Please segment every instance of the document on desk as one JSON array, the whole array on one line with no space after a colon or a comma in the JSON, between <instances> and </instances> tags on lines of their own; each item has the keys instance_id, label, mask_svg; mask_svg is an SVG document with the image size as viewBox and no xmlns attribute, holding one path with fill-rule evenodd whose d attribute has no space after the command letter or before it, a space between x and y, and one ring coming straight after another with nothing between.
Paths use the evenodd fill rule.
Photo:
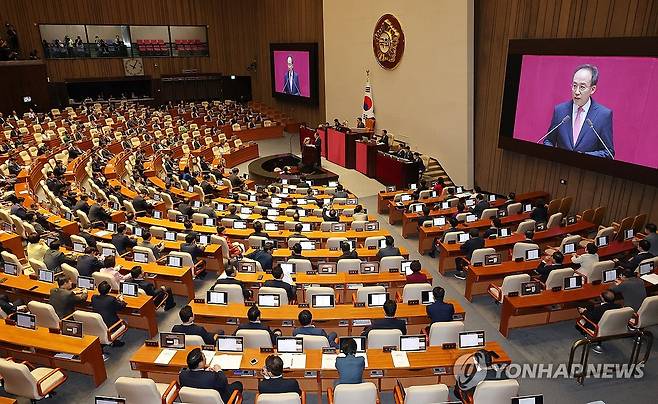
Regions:
<instances>
[{"instance_id":1,"label":"document on desk","mask_svg":"<svg viewBox=\"0 0 658 404\"><path fill-rule=\"evenodd\" d=\"M336 368L336 360L338 356L337 354L323 354L322 357L322 369L325 370L335 370Z\"/></svg>"},{"instance_id":2,"label":"document on desk","mask_svg":"<svg viewBox=\"0 0 658 404\"><path fill-rule=\"evenodd\" d=\"M210 364L211 366L216 364L220 366L224 370L235 370L240 369L243 355L220 354L222 355L215 355Z\"/></svg>"},{"instance_id":3,"label":"document on desk","mask_svg":"<svg viewBox=\"0 0 658 404\"><path fill-rule=\"evenodd\" d=\"M356 319L352 321L353 326L358 327L362 326L363 327L372 325L371 324L371 320L369 319Z\"/></svg>"},{"instance_id":4,"label":"document on desk","mask_svg":"<svg viewBox=\"0 0 658 404\"><path fill-rule=\"evenodd\" d=\"M278 355L282 358L284 368L297 369L305 369L306 365L306 354L303 353L299 354L283 353Z\"/></svg>"},{"instance_id":5,"label":"document on desk","mask_svg":"<svg viewBox=\"0 0 658 404\"><path fill-rule=\"evenodd\" d=\"M98 237L105 237L114 233L111 232L106 230L100 230L95 233L95 235Z\"/></svg>"},{"instance_id":6,"label":"document on desk","mask_svg":"<svg viewBox=\"0 0 658 404\"><path fill-rule=\"evenodd\" d=\"M401 368L410 367L410 364L408 359L407 352L403 351L391 351L391 355L393 362L395 368Z\"/></svg>"},{"instance_id":7,"label":"document on desk","mask_svg":"<svg viewBox=\"0 0 658 404\"><path fill-rule=\"evenodd\" d=\"M168 365L173 357L174 357L177 351L178 350L172 349L163 349L156 359L155 360L155 364L160 365Z\"/></svg>"},{"instance_id":8,"label":"document on desk","mask_svg":"<svg viewBox=\"0 0 658 404\"><path fill-rule=\"evenodd\" d=\"M658 284L658 274L652 273L653 274L648 274L641 276L641 279L654 285Z\"/></svg>"},{"instance_id":9,"label":"document on desk","mask_svg":"<svg viewBox=\"0 0 658 404\"><path fill-rule=\"evenodd\" d=\"M213 358L215 355L215 351L203 350L202 352L204 356L206 364L210 364L213 359Z\"/></svg>"}]
</instances>

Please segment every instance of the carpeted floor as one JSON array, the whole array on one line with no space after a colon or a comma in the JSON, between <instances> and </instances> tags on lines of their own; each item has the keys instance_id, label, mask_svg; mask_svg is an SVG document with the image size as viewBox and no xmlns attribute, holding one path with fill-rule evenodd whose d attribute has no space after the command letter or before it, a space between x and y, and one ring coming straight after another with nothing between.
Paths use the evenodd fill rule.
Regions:
<instances>
[{"instance_id":1,"label":"carpeted floor","mask_svg":"<svg viewBox=\"0 0 658 404\"><path fill-rule=\"evenodd\" d=\"M545 326L512 330L508 339L498 333L499 307L486 297L475 298L472 304L463 298L464 282L450 276L444 277L437 273L437 260L417 253L417 239L402 239L400 226L389 226L387 216L379 216L380 225L394 236L397 246L408 248L412 259L420 259L424 267L432 271L435 285L442 285L446 290L448 299L457 300L466 310L466 329L485 331L487 340L494 340L500 342L515 364L558 364L568 362L570 345L580 337L570 321ZM571 379L519 379L522 394L544 394L544 404L578 404L594 402L600 400L607 404L630 403L655 403L658 390L658 365L655 360L656 350L654 346L650 361L644 370L644 377L636 380L604 379L588 379L583 387ZM107 348L111 358L106 362L108 380L96 390L90 378L76 373L68 372L69 379L56 396L48 399L43 403L93 403L95 395L115 395L113 381L120 376L139 376L130 370L129 359L132 354L143 342L146 337L145 332L130 330L124 338L126 345L121 348ZM340 182L357 195L360 201L370 213L377 213L376 193L384 186L354 170L347 170L323 160L323 166L340 175ZM631 347L631 341L607 343L602 355L590 355L591 363L606 363L619 364L627 362ZM299 153L299 142L286 135L285 139L259 141L260 156L288 152ZM170 330L178 321L177 308L167 313L158 312L158 325L160 330ZM196 283L197 296L202 296L214 280L208 279ZM393 403L392 394L385 393L380 396L382 403ZM254 393L245 393L245 403L254 403ZM307 398L308 402L317 402L317 397L310 393ZM176 297L179 307L187 302L183 297ZM241 171L246 172L248 163L240 165ZM321 400L326 403L326 393Z\"/></svg>"}]
</instances>

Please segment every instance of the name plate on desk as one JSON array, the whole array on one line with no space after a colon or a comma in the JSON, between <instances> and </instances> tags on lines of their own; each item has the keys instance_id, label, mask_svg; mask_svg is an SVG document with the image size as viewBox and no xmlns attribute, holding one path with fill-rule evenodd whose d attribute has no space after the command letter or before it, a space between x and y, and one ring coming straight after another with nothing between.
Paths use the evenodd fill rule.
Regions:
<instances>
[{"instance_id":1,"label":"name plate on desk","mask_svg":"<svg viewBox=\"0 0 658 404\"><path fill-rule=\"evenodd\" d=\"M229 325L237 325L238 323L237 319L235 318L229 318L228 320L227 318L226 324Z\"/></svg>"},{"instance_id":2,"label":"name plate on desk","mask_svg":"<svg viewBox=\"0 0 658 404\"><path fill-rule=\"evenodd\" d=\"M377 246L369 245L368 248L368 250L376 250L377 248Z\"/></svg>"},{"instance_id":3,"label":"name plate on desk","mask_svg":"<svg viewBox=\"0 0 658 404\"><path fill-rule=\"evenodd\" d=\"M251 377L255 376L255 371L253 370L234 370L233 373L234 376L239 377Z\"/></svg>"},{"instance_id":4,"label":"name plate on desk","mask_svg":"<svg viewBox=\"0 0 658 404\"><path fill-rule=\"evenodd\" d=\"M418 305L419 305L419 300L409 300L407 303L409 306Z\"/></svg>"},{"instance_id":5,"label":"name plate on desk","mask_svg":"<svg viewBox=\"0 0 658 404\"><path fill-rule=\"evenodd\" d=\"M355 308L360 307L365 307L365 302L354 302L354 306Z\"/></svg>"},{"instance_id":6,"label":"name plate on desk","mask_svg":"<svg viewBox=\"0 0 658 404\"><path fill-rule=\"evenodd\" d=\"M555 286L557 287L553 287L551 290L554 292L559 292L563 289L559 286Z\"/></svg>"},{"instance_id":7,"label":"name plate on desk","mask_svg":"<svg viewBox=\"0 0 658 404\"><path fill-rule=\"evenodd\" d=\"M446 243L449 244L456 244L456 240L450 240Z\"/></svg>"},{"instance_id":8,"label":"name plate on desk","mask_svg":"<svg viewBox=\"0 0 658 404\"><path fill-rule=\"evenodd\" d=\"M205 299L201 298L195 298L194 301L194 303L201 304L205 304Z\"/></svg>"},{"instance_id":9,"label":"name plate on desk","mask_svg":"<svg viewBox=\"0 0 658 404\"><path fill-rule=\"evenodd\" d=\"M446 375L447 373L447 371L445 367L435 367L437 368L433 368L433 374L436 375Z\"/></svg>"},{"instance_id":10,"label":"name plate on desk","mask_svg":"<svg viewBox=\"0 0 658 404\"><path fill-rule=\"evenodd\" d=\"M246 301L244 302L245 306L246 307L250 307L255 305L255 302L253 301Z\"/></svg>"},{"instance_id":11,"label":"name plate on desk","mask_svg":"<svg viewBox=\"0 0 658 404\"><path fill-rule=\"evenodd\" d=\"M305 371L304 374L304 378L316 378L317 376L317 371Z\"/></svg>"},{"instance_id":12,"label":"name plate on desk","mask_svg":"<svg viewBox=\"0 0 658 404\"><path fill-rule=\"evenodd\" d=\"M441 348L445 350L456 349L456 343L443 343Z\"/></svg>"},{"instance_id":13,"label":"name plate on desk","mask_svg":"<svg viewBox=\"0 0 658 404\"><path fill-rule=\"evenodd\" d=\"M310 308L310 304L308 303L299 303L298 306L298 308Z\"/></svg>"},{"instance_id":14,"label":"name plate on desk","mask_svg":"<svg viewBox=\"0 0 658 404\"><path fill-rule=\"evenodd\" d=\"M317 273L317 271L306 271L306 275L316 275Z\"/></svg>"},{"instance_id":15,"label":"name plate on desk","mask_svg":"<svg viewBox=\"0 0 658 404\"><path fill-rule=\"evenodd\" d=\"M150 347L159 347L159 345L158 341L152 340L145 340L145 346ZM214 351L214 346L213 349Z\"/></svg>"},{"instance_id":16,"label":"name plate on desk","mask_svg":"<svg viewBox=\"0 0 658 404\"><path fill-rule=\"evenodd\" d=\"M322 353L325 354L336 354L337 352L336 348L327 347L323 347L325 348L322 348Z\"/></svg>"},{"instance_id":17,"label":"name plate on desk","mask_svg":"<svg viewBox=\"0 0 658 404\"><path fill-rule=\"evenodd\" d=\"M291 320L283 320L282 323L282 327L292 327L293 325L293 321Z\"/></svg>"},{"instance_id":18,"label":"name plate on desk","mask_svg":"<svg viewBox=\"0 0 658 404\"><path fill-rule=\"evenodd\" d=\"M464 315L460 313L456 313L458 314L453 314L452 319L454 321L463 321L464 319Z\"/></svg>"},{"instance_id":19,"label":"name plate on desk","mask_svg":"<svg viewBox=\"0 0 658 404\"><path fill-rule=\"evenodd\" d=\"M347 272L351 275L357 275L359 272L359 270L350 270Z\"/></svg>"},{"instance_id":20,"label":"name plate on desk","mask_svg":"<svg viewBox=\"0 0 658 404\"><path fill-rule=\"evenodd\" d=\"M377 370L371 370L370 373L370 377L373 378L382 378L384 375L384 371L380 369L375 369Z\"/></svg>"},{"instance_id":21,"label":"name plate on desk","mask_svg":"<svg viewBox=\"0 0 658 404\"><path fill-rule=\"evenodd\" d=\"M393 351L397 350L397 346L383 346L383 352L388 353L392 352Z\"/></svg>"},{"instance_id":22,"label":"name plate on desk","mask_svg":"<svg viewBox=\"0 0 658 404\"><path fill-rule=\"evenodd\" d=\"M400 271L399 269L395 268L390 268L389 271L389 273L399 273Z\"/></svg>"},{"instance_id":23,"label":"name plate on desk","mask_svg":"<svg viewBox=\"0 0 658 404\"><path fill-rule=\"evenodd\" d=\"M56 334L60 334L60 330L56 328L49 328L49 333Z\"/></svg>"},{"instance_id":24,"label":"name plate on desk","mask_svg":"<svg viewBox=\"0 0 658 404\"><path fill-rule=\"evenodd\" d=\"M261 347L260 349L260 353L273 353L274 351L274 349L273 348Z\"/></svg>"},{"instance_id":25,"label":"name plate on desk","mask_svg":"<svg viewBox=\"0 0 658 404\"><path fill-rule=\"evenodd\" d=\"M508 294L508 297L515 297L519 296L519 292L515 292L517 291L513 292L509 292Z\"/></svg>"},{"instance_id":26,"label":"name plate on desk","mask_svg":"<svg viewBox=\"0 0 658 404\"><path fill-rule=\"evenodd\" d=\"M349 320L339 320L338 326L341 327L348 327L349 325Z\"/></svg>"}]
</instances>

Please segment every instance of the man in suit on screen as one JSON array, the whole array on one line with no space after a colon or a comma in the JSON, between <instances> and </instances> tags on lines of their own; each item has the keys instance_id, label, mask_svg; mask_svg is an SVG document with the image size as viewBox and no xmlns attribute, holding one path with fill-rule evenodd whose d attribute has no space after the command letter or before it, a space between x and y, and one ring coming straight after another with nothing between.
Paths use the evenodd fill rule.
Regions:
<instances>
[{"instance_id":1,"label":"man in suit on screen","mask_svg":"<svg viewBox=\"0 0 658 404\"><path fill-rule=\"evenodd\" d=\"M298 73L294 71L294 65L292 56L287 56L287 70L284 77L284 82L283 93L294 95L301 96L300 89L299 78Z\"/></svg>"},{"instance_id":2,"label":"man in suit on screen","mask_svg":"<svg viewBox=\"0 0 658 404\"><path fill-rule=\"evenodd\" d=\"M594 101L592 95L596 92L599 75L597 67L587 64L577 67L573 75L572 90L572 100L555 106L549 130L553 130L544 140L542 144L604 158L614 159L612 110Z\"/></svg>"}]
</instances>

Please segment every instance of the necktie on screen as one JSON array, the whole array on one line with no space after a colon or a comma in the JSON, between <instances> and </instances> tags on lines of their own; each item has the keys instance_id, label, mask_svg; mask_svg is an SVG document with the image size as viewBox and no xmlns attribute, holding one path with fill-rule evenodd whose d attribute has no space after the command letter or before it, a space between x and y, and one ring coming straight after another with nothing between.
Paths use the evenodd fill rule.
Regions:
<instances>
[{"instance_id":1,"label":"necktie on screen","mask_svg":"<svg viewBox=\"0 0 658 404\"><path fill-rule=\"evenodd\" d=\"M577 141L583 122L583 114L584 110L582 106L577 109L576 117L573 123L573 144L575 145Z\"/></svg>"}]
</instances>

